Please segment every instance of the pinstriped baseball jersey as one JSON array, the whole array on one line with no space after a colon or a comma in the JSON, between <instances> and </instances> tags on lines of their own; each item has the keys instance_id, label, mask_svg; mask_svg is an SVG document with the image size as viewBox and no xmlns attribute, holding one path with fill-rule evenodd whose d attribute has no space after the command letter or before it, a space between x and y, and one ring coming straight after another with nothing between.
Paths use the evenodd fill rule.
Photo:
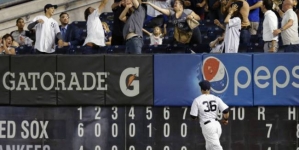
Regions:
<instances>
[{"instance_id":1,"label":"pinstriped baseball jersey","mask_svg":"<svg viewBox=\"0 0 299 150\"><path fill-rule=\"evenodd\" d=\"M211 94L203 94L194 99L191 108L190 115L195 116L199 116L200 121L199 121L202 126L204 123L205 122L217 118L217 113L219 109L222 113L222 111L228 108L228 106L218 97Z\"/></svg>"}]
</instances>

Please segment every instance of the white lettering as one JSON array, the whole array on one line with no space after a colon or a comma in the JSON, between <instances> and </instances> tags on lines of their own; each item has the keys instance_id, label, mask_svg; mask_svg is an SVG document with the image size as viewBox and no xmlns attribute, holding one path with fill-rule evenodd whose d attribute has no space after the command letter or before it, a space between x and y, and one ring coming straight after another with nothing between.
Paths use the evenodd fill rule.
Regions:
<instances>
[{"instance_id":1,"label":"white lettering","mask_svg":"<svg viewBox=\"0 0 299 150\"><path fill-rule=\"evenodd\" d=\"M14 121L7 121L7 138L14 138L16 134L16 125Z\"/></svg>"},{"instance_id":2,"label":"white lettering","mask_svg":"<svg viewBox=\"0 0 299 150\"><path fill-rule=\"evenodd\" d=\"M21 132L21 136L23 139L27 139L29 136L29 132L27 128L25 128L29 126L29 122L25 120L25 122L24 120L21 124L21 128L24 130Z\"/></svg>"},{"instance_id":3,"label":"white lettering","mask_svg":"<svg viewBox=\"0 0 299 150\"><path fill-rule=\"evenodd\" d=\"M139 77L139 67L134 67L136 68L128 68L123 71L120 77L119 84L120 88L124 95L128 96L129 97L133 97L139 94L140 91L139 86L139 81L134 78ZM127 78L129 77L129 79L127 82ZM132 89L128 88L131 87L132 87Z\"/></svg>"},{"instance_id":4,"label":"white lettering","mask_svg":"<svg viewBox=\"0 0 299 150\"><path fill-rule=\"evenodd\" d=\"M32 73L28 73L28 78L31 79L32 79L32 85L31 90L37 90L36 83L36 79L39 79L40 78L40 74L37 72L30 72Z\"/></svg>"},{"instance_id":5,"label":"white lettering","mask_svg":"<svg viewBox=\"0 0 299 150\"><path fill-rule=\"evenodd\" d=\"M95 88L96 84L96 78L94 74L89 72L83 72L84 80L84 85L83 90L89 91L87 90L93 90ZM87 81L88 76L91 77L92 81L89 82L90 83L91 83L93 84L89 87L88 87L88 79Z\"/></svg>"},{"instance_id":6,"label":"white lettering","mask_svg":"<svg viewBox=\"0 0 299 150\"><path fill-rule=\"evenodd\" d=\"M295 66L292 70L292 75L297 79L299 79L299 74L296 74L296 71L299 70L299 66ZM299 83L295 83L293 80L292 84L294 87L299 88Z\"/></svg>"},{"instance_id":7,"label":"white lettering","mask_svg":"<svg viewBox=\"0 0 299 150\"><path fill-rule=\"evenodd\" d=\"M288 107L288 120L296 120L296 107Z\"/></svg>"},{"instance_id":8,"label":"white lettering","mask_svg":"<svg viewBox=\"0 0 299 150\"><path fill-rule=\"evenodd\" d=\"M241 67L239 67L236 71L234 75L234 81L235 85L234 86L234 95L238 95L238 88L244 88L242 89L246 88L250 85L251 79L251 74L248 68L247 68L243 66ZM241 84L238 80L239 73L242 71L246 71L245 72L247 75L247 80L245 84Z\"/></svg>"},{"instance_id":9,"label":"white lettering","mask_svg":"<svg viewBox=\"0 0 299 150\"><path fill-rule=\"evenodd\" d=\"M283 88L285 88L288 84L290 80L290 76L289 72L286 67L282 66L279 66L274 70L273 75L273 95L276 95L276 87ZM284 71L286 75L286 79L284 83L281 84L277 82L276 74L277 76L277 74L280 70Z\"/></svg>"},{"instance_id":10,"label":"white lettering","mask_svg":"<svg viewBox=\"0 0 299 150\"><path fill-rule=\"evenodd\" d=\"M76 86L76 90L82 90L82 88L80 86L77 75L75 72L72 72L71 75L72 76L71 79L68 89L69 90L73 90L72 86Z\"/></svg>"},{"instance_id":11,"label":"white lettering","mask_svg":"<svg viewBox=\"0 0 299 150\"><path fill-rule=\"evenodd\" d=\"M15 82L14 81L10 81L11 87L8 86L6 82L7 79L9 75L13 78L15 78L15 74L14 73L6 72L3 76L3 80L2 81L3 85L6 90L14 90L15 88Z\"/></svg>"},{"instance_id":12,"label":"white lettering","mask_svg":"<svg viewBox=\"0 0 299 150\"><path fill-rule=\"evenodd\" d=\"M260 83L259 80L266 80L271 78L270 71L264 66L260 66L262 67L258 67L255 72L254 75L254 81L256 85L260 88L265 88L269 86L269 82L266 82L263 84ZM259 75L258 75L260 71L264 71L266 74L265 76Z\"/></svg>"},{"instance_id":13,"label":"white lettering","mask_svg":"<svg viewBox=\"0 0 299 150\"><path fill-rule=\"evenodd\" d=\"M49 72L46 72L42 74L41 79L41 86L44 90L48 91L52 89L54 85L54 79L53 75ZM50 77L50 86L48 87L47 88L44 84L44 79L46 75Z\"/></svg>"},{"instance_id":14,"label":"white lettering","mask_svg":"<svg viewBox=\"0 0 299 150\"><path fill-rule=\"evenodd\" d=\"M262 120L265 120L265 107L258 107L258 120L261 120L262 117Z\"/></svg>"},{"instance_id":15,"label":"white lettering","mask_svg":"<svg viewBox=\"0 0 299 150\"><path fill-rule=\"evenodd\" d=\"M98 77L98 85L97 90L107 90L107 85L108 84L104 84L103 88L102 85L104 83L105 83L105 80L103 79L102 78L103 75L105 79L107 78L108 74L105 72L99 72L97 73L96 73Z\"/></svg>"},{"instance_id":16,"label":"white lettering","mask_svg":"<svg viewBox=\"0 0 299 150\"><path fill-rule=\"evenodd\" d=\"M60 72L57 72L55 73L56 77L57 81L56 80L57 84L55 90L60 90L59 85L60 82L61 86L61 90L66 90L65 83L65 74ZM60 78L61 76L61 80Z\"/></svg>"},{"instance_id":17,"label":"white lettering","mask_svg":"<svg viewBox=\"0 0 299 150\"><path fill-rule=\"evenodd\" d=\"M3 134L3 131L7 130L5 129L7 128L3 126L6 125L6 121L0 121L0 138L6 138L6 135Z\"/></svg>"},{"instance_id":18,"label":"white lettering","mask_svg":"<svg viewBox=\"0 0 299 150\"><path fill-rule=\"evenodd\" d=\"M18 91L22 90L21 87L22 85L25 86L24 90L29 91L27 90L31 90L30 89L27 82L26 77L24 73L20 73L20 75L19 73L20 77L17 88L15 89Z\"/></svg>"}]
</instances>

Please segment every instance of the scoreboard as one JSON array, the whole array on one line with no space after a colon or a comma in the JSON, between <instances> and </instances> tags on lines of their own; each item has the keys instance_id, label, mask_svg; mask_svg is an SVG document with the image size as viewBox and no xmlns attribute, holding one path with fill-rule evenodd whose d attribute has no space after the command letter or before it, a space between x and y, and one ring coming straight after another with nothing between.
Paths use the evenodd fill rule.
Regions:
<instances>
[{"instance_id":1,"label":"scoreboard","mask_svg":"<svg viewBox=\"0 0 299 150\"><path fill-rule=\"evenodd\" d=\"M71 107L22 107L0 106L0 150L190 150L205 149L205 143L198 120L192 120L189 115L190 111L190 107L175 107L131 106L93 106ZM229 125L222 125L222 135L220 141L224 150L299 150L298 141L299 136L298 107L231 107L230 112ZM221 112L218 119L222 118Z\"/></svg>"}]
</instances>

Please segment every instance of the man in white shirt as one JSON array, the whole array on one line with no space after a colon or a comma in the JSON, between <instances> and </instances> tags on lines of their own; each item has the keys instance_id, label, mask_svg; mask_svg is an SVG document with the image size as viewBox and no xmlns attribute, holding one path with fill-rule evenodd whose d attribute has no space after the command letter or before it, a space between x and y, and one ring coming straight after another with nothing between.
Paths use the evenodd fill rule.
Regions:
<instances>
[{"instance_id":1,"label":"man in white shirt","mask_svg":"<svg viewBox=\"0 0 299 150\"><path fill-rule=\"evenodd\" d=\"M293 10L293 0L284 0L282 5L282 9L285 13L284 12L283 18L281 24L281 28L273 31L273 35L276 36L280 33L281 33L282 40L285 53L286 52L299 52L299 46L298 27L298 19L296 14Z\"/></svg>"},{"instance_id":2,"label":"man in white shirt","mask_svg":"<svg viewBox=\"0 0 299 150\"><path fill-rule=\"evenodd\" d=\"M261 7L262 12L264 13L263 30L264 51L265 53L272 52L277 52L278 48L278 35L274 36L272 32L277 29L278 29L278 19L276 15L272 10L273 3L272 0L263 0L263 4Z\"/></svg>"},{"instance_id":3,"label":"man in white shirt","mask_svg":"<svg viewBox=\"0 0 299 150\"><path fill-rule=\"evenodd\" d=\"M63 42L59 27L59 25L56 20L55 20L51 17L54 15L54 11L57 7L57 5L48 4L44 6L44 9L45 15L38 16L33 19L33 22L28 25L28 29L30 30L34 29L36 33L36 40L34 48L36 49L36 53L43 54L54 53L55 51L55 37L59 38L58 43L58 47L62 47L64 42Z\"/></svg>"},{"instance_id":4,"label":"man in white shirt","mask_svg":"<svg viewBox=\"0 0 299 150\"><path fill-rule=\"evenodd\" d=\"M191 107L190 115L192 119L196 119L199 118L199 122L202 129L202 132L206 142L205 146L207 150L223 150L219 140L222 133L221 125L220 124L217 119L218 113L219 111L223 113L223 118L222 123L225 125L229 124L228 123L229 113L229 109L227 105L218 97L211 94L210 93L210 82L206 80L199 82L199 85L201 89L202 95L201 95L194 99L194 100Z\"/></svg>"}]
</instances>

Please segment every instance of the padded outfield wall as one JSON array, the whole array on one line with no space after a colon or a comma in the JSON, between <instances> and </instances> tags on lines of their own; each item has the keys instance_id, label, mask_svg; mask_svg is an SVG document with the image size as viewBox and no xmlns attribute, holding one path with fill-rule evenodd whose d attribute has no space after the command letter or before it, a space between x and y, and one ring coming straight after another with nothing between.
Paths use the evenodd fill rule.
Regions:
<instances>
[{"instance_id":1,"label":"padded outfield wall","mask_svg":"<svg viewBox=\"0 0 299 150\"><path fill-rule=\"evenodd\" d=\"M298 120L299 88L299 62L297 53L284 53L280 54L244 54L200 55L186 54L134 55L86 55L82 56L58 55L0 56L0 75L1 79L0 92L0 101L2 105L0 111L0 149L7 150L31 149L56 150L61 149L70 150L185 150L204 149L204 141L198 121L191 120L189 116L190 106L194 98L201 94L198 82L204 79L209 80L213 85L212 93L222 98L230 107L230 116L229 125L223 127L221 142L224 149L239 150L290 150L298 148L299 128ZM218 119L222 119L221 113Z\"/></svg>"}]
</instances>

